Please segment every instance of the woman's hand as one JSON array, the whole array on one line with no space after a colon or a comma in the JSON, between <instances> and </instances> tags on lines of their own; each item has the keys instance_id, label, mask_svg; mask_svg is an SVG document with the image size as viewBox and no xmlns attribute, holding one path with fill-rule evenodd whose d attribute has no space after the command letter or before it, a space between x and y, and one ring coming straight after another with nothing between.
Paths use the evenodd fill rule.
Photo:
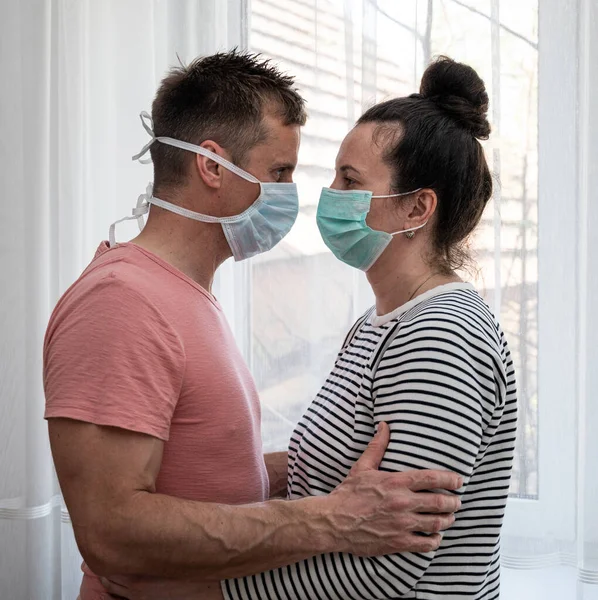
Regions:
<instances>
[{"instance_id":1,"label":"woman's hand","mask_svg":"<svg viewBox=\"0 0 598 600\"><path fill-rule=\"evenodd\" d=\"M101 582L107 590L106 599L121 598L129 600L223 600L223 595L221 591L219 582L207 582L158 579L150 578L112 576L108 578L101 578Z\"/></svg>"}]
</instances>

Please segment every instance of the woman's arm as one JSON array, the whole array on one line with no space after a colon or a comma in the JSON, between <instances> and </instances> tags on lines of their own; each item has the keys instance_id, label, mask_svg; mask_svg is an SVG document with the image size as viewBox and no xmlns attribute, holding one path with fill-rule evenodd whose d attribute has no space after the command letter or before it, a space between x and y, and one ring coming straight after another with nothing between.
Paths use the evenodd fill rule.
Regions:
<instances>
[{"instance_id":1,"label":"woman's arm","mask_svg":"<svg viewBox=\"0 0 598 600\"><path fill-rule=\"evenodd\" d=\"M465 484L460 493L464 491L472 472L482 441L484 428L495 407L488 405L488 392L494 384L492 357L471 356L467 332L453 326L450 331L427 331L428 325L415 321L405 327L405 334L396 338L386 351L375 373L371 373L375 422L387 421L391 429L391 439L380 468L387 471L407 471L413 469L439 469L455 471L463 476ZM435 552L395 554L369 558L340 553L320 555L279 569L248 577L223 582L223 592L226 600L256 600L260 598L279 600L378 600L403 596L412 590L425 573Z\"/></svg>"}]
</instances>

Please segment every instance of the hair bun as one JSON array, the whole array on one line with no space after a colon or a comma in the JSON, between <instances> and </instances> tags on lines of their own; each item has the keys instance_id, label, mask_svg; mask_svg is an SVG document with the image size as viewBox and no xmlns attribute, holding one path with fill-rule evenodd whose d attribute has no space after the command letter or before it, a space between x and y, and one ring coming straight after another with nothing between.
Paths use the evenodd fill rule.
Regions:
<instances>
[{"instance_id":1,"label":"hair bun","mask_svg":"<svg viewBox=\"0 0 598 600\"><path fill-rule=\"evenodd\" d=\"M420 88L421 96L433 102L446 113L452 117L463 127L469 131L478 139L488 139L491 129L487 117L489 99L483 81L472 67L455 61L445 56L441 56L430 64L423 75Z\"/></svg>"}]
</instances>

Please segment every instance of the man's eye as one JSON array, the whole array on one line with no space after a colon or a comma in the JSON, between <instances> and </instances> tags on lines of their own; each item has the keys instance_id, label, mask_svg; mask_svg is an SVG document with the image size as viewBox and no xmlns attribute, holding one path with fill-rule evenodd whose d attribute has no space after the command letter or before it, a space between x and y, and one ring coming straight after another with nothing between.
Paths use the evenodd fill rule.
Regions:
<instances>
[{"instance_id":1,"label":"man's eye","mask_svg":"<svg viewBox=\"0 0 598 600\"><path fill-rule=\"evenodd\" d=\"M344 177L345 186L350 187L356 183L356 181L350 178L346 177Z\"/></svg>"}]
</instances>

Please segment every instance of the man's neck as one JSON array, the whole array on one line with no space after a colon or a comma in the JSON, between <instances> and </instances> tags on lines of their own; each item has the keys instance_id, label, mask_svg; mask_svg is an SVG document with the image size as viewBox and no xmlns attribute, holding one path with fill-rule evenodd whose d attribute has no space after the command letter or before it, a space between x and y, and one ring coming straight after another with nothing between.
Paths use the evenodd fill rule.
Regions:
<instances>
[{"instance_id":1,"label":"man's neck","mask_svg":"<svg viewBox=\"0 0 598 600\"><path fill-rule=\"evenodd\" d=\"M185 274L210 293L216 269L232 255L220 224L198 222L160 209L157 214L151 215L143 231L132 242L157 256Z\"/></svg>"}]
</instances>

